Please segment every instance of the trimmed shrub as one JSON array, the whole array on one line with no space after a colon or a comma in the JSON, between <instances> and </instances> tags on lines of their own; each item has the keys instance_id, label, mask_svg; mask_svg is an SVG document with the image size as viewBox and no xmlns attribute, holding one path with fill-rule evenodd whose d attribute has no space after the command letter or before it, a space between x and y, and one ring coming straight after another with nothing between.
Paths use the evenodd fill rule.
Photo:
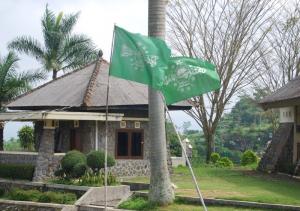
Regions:
<instances>
[{"instance_id":1,"label":"trimmed shrub","mask_svg":"<svg viewBox=\"0 0 300 211\"><path fill-rule=\"evenodd\" d=\"M219 167L233 167L233 163L230 159L226 157L224 157L220 158L216 163L216 166Z\"/></svg>"},{"instance_id":2,"label":"trimmed shrub","mask_svg":"<svg viewBox=\"0 0 300 211\"><path fill-rule=\"evenodd\" d=\"M258 158L256 154L252 151L250 150L248 150L244 152L241 158L241 165L246 166L246 165L255 164L258 162Z\"/></svg>"},{"instance_id":3,"label":"trimmed shrub","mask_svg":"<svg viewBox=\"0 0 300 211\"><path fill-rule=\"evenodd\" d=\"M105 153L102 151L91 151L91 152L87 154L87 165L95 172L99 171L100 169L104 168L105 162ZM115 159L111 156L108 155L107 158L107 166L110 167L114 166L115 164Z\"/></svg>"},{"instance_id":4,"label":"trimmed shrub","mask_svg":"<svg viewBox=\"0 0 300 211\"><path fill-rule=\"evenodd\" d=\"M215 153L217 152L211 154L211 158L210 158L212 163L215 164L216 164L216 163L220 158L220 157L219 153Z\"/></svg>"},{"instance_id":5,"label":"trimmed shrub","mask_svg":"<svg viewBox=\"0 0 300 211\"><path fill-rule=\"evenodd\" d=\"M5 178L12 179L31 180L32 180L34 171L34 166L30 164L0 164L0 177Z\"/></svg>"},{"instance_id":6,"label":"trimmed shrub","mask_svg":"<svg viewBox=\"0 0 300 211\"><path fill-rule=\"evenodd\" d=\"M79 178L85 174L87 170L87 168L86 164L82 163L79 163L75 165L72 171L72 177L75 178Z\"/></svg>"},{"instance_id":7,"label":"trimmed shrub","mask_svg":"<svg viewBox=\"0 0 300 211\"><path fill-rule=\"evenodd\" d=\"M61 166L65 174L69 177L73 174L74 174L73 170L76 164L81 163L86 164L86 156L82 153L78 151L74 150L69 152L62 158L61 165Z\"/></svg>"}]
</instances>

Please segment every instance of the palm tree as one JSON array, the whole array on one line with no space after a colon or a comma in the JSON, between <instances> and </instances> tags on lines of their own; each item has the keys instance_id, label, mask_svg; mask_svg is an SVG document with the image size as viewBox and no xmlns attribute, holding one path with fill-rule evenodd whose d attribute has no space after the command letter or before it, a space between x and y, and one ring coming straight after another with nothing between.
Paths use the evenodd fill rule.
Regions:
<instances>
[{"instance_id":1,"label":"palm tree","mask_svg":"<svg viewBox=\"0 0 300 211\"><path fill-rule=\"evenodd\" d=\"M17 96L27 91L31 88L31 83L32 83L45 78L45 74L42 72L27 72L17 73L17 64L18 58L13 52L9 52L7 56L4 57L0 57L0 111L4 111L5 109L3 105ZM3 150L3 134L4 122L0 122L0 150Z\"/></svg>"},{"instance_id":2,"label":"palm tree","mask_svg":"<svg viewBox=\"0 0 300 211\"><path fill-rule=\"evenodd\" d=\"M42 21L42 27L44 42L44 47L39 41L32 37L26 36L18 37L9 44L9 48L26 54L32 56L41 63L44 69L53 73L52 77L54 80L57 76L57 72L61 70L66 71L78 68L96 59L97 57L97 52L94 45L90 39L84 35L80 34L72 34L72 31L79 17L79 13L68 15L64 15L61 11L56 17L53 12L48 9L47 5Z\"/></svg>"},{"instance_id":3,"label":"palm tree","mask_svg":"<svg viewBox=\"0 0 300 211\"><path fill-rule=\"evenodd\" d=\"M149 201L163 205L169 204L173 201L174 197L174 192L171 185L170 177L168 169L167 158L166 136L165 129L165 116L164 103L161 94L157 91L154 90L149 87L149 116L150 120L149 122L151 138L150 142L151 146L150 162L151 168L150 186L149 193ZM166 0L148 0L148 30L149 36L158 37L164 40L165 34L165 14Z\"/></svg>"}]
</instances>

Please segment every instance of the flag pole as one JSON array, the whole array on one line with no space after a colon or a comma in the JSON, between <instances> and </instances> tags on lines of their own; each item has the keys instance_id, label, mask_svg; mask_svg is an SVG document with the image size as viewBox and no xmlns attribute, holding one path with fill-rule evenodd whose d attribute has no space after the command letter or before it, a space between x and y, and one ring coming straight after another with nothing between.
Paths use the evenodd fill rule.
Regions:
<instances>
[{"instance_id":1,"label":"flag pole","mask_svg":"<svg viewBox=\"0 0 300 211\"><path fill-rule=\"evenodd\" d=\"M192 175L193 181L199 197L202 205L203 205L204 210L207 211L207 210L203 197L196 179L195 175L188 157L186 151L186 149L183 144L181 138L171 117L170 113L163 96L161 95L162 98L164 102L165 109L167 113L173 127L175 131L181 147L182 149L182 151L188 165L188 167Z\"/></svg>"},{"instance_id":2,"label":"flag pole","mask_svg":"<svg viewBox=\"0 0 300 211\"><path fill-rule=\"evenodd\" d=\"M105 121L105 165L104 170L105 176L104 180L105 191L104 195L105 201L105 211L107 210L107 176L108 178L107 171L107 160L108 136L108 110L109 92L109 88L110 78L109 74L110 72L110 68L108 71L107 82L106 99L106 104ZM114 42L115 32L115 23L114 26L112 40L111 46L110 59L110 65L111 63L113 51Z\"/></svg>"}]
</instances>

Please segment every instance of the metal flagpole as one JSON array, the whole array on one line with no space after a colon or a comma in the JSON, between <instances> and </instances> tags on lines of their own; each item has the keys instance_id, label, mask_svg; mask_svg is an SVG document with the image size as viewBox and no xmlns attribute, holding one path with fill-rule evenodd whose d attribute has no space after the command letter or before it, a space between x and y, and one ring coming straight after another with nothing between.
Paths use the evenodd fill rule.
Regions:
<instances>
[{"instance_id":1,"label":"metal flagpole","mask_svg":"<svg viewBox=\"0 0 300 211\"><path fill-rule=\"evenodd\" d=\"M106 107L105 124L105 165L104 169L105 173L105 207L105 211L107 210L107 176L107 154L108 136L108 109L109 91L109 83L110 79L109 72L111 70L108 70L107 86L106 97ZM113 51L114 42L115 32L115 25L114 23L114 28L113 32L111 48L110 61L110 65L111 63Z\"/></svg>"},{"instance_id":2,"label":"metal flagpole","mask_svg":"<svg viewBox=\"0 0 300 211\"><path fill-rule=\"evenodd\" d=\"M165 109L171 122L173 127L176 132L177 137L180 143L182 150L183 153L188 165L190 171L192 175L193 181L197 191L199 197L205 211L207 211L207 209L201 192L195 176L190 162L186 152L186 150L183 145L181 138L177 130L169 112L169 110L165 102L165 100L164 103ZM161 96L163 99L164 101L164 99L163 96Z\"/></svg>"}]
</instances>

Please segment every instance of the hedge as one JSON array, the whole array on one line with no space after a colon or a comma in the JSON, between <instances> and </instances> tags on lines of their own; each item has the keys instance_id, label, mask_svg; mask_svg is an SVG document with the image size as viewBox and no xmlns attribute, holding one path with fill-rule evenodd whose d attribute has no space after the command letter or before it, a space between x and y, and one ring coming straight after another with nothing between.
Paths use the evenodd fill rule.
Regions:
<instances>
[{"instance_id":1,"label":"hedge","mask_svg":"<svg viewBox=\"0 0 300 211\"><path fill-rule=\"evenodd\" d=\"M34 172L34 165L28 164L0 164L0 176L1 178L14 179L28 180L32 180Z\"/></svg>"}]
</instances>

